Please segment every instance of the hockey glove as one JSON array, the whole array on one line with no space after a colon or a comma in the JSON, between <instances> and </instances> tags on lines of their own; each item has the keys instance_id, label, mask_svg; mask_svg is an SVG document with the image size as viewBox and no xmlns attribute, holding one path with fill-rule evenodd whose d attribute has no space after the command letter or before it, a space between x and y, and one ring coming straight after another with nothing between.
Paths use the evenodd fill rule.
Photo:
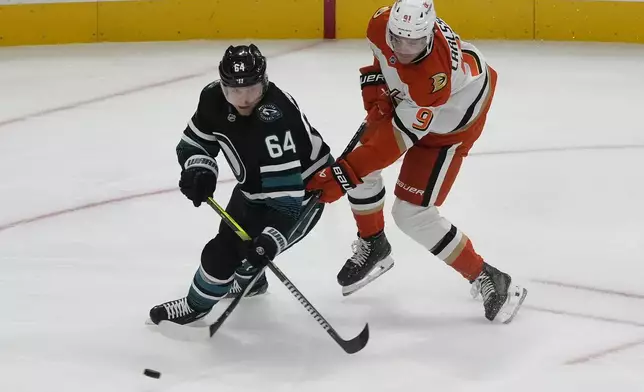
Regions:
<instances>
[{"instance_id":1,"label":"hockey glove","mask_svg":"<svg viewBox=\"0 0 644 392\"><path fill-rule=\"evenodd\" d=\"M199 207L201 203L206 201L208 197L212 196L216 188L218 170L216 162L213 158L205 155L194 155L187 160L185 164L185 168L181 173L181 177L179 183L180 190L186 197L192 201L195 207Z\"/></svg>"},{"instance_id":2,"label":"hockey glove","mask_svg":"<svg viewBox=\"0 0 644 392\"><path fill-rule=\"evenodd\" d=\"M308 183L306 189L310 191L321 191L320 201L326 203L331 203L342 197L347 191L356 187L356 185L362 183L348 162L343 159L338 159L335 163L315 174Z\"/></svg>"},{"instance_id":3,"label":"hockey glove","mask_svg":"<svg viewBox=\"0 0 644 392\"><path fill-rule=\"evenodd\" d=\"M250 243L247 255L247 262L256 268L263 268L287 247L287 240L285 236L281 234L278 230L272 227L266 227L261 234L253 239Z\"/></svg>"},{"instance_id":4,"label":"hockey glove","mask_svg":"<svg viewBox=\"0 0 644 392\"><path fill-rule=\"evenodd\" d=\"M366 120L368 124L372 124L386 117L390 117L394 109L391 101L389 92L383 74L377 66L372 65L360 68L361 78L360 78L363 102L365 110L368 112Z\"/></svg>"}]
</instances>

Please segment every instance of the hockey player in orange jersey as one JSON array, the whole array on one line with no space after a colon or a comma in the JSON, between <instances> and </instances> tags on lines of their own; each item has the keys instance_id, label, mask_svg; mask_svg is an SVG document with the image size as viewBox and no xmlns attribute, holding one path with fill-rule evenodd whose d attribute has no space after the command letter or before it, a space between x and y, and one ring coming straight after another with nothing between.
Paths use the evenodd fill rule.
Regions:
<instances>
[{"instance_id":1,"label":"hockey player in orange jersey","mask_svg":"<svg viewBox=\"0 0 644 392\"><path fill-rule=\"evenodd\" d=\"M495 90L498 75L487 63L476 47L464 41L443 21L437 18L432 0L399 0L391 7L384 7L377 11L369 22L366 34L374 56L374 64L360 69L362 94L367 115L367 128L357 147L343 159L318 173L309 183L307 189L322 191L321 201L331 203L347 193L358 228L358 239L353 246L354 253L337 275L345 296L362 287L392 267L391 249L384 232L383 208L385 191L380 171L405 154L394 192L396 197L392 211L394 221L401 230L463 276L472 286L472 295L482 295L486 319L511 322L528 292L512 282L511 277L486 263L476 252L470 239L439 212L438 208L445 200L467 154L482 132Z\"/></svg>"}]
</instances>

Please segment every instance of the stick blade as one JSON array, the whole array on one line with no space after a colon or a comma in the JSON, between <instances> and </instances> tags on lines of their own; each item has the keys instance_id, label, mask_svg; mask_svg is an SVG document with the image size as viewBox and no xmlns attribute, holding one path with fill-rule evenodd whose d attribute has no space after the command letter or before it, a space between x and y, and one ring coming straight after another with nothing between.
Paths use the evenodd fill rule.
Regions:
<instances>
[{"instance_id":1,"label":"stick blade","mask_svg":"<svg viewBox=\"0 0 644 392\"><path fill-rule=\"evenodd\" d=\"M369 330L369 326L367 323L364 328L359 335L352 339L347 341L343 341L341 345L345 352L349 354L353 354L358 352L362 350L367 344L369 340L370 335Z\"/></svg>"}]
</instances>

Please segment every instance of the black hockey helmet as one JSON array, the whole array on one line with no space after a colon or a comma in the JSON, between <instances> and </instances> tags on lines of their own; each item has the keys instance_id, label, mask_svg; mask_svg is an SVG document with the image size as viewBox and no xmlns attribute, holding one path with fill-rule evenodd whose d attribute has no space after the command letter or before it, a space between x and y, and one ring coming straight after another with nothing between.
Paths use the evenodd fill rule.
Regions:
<instances>
[{"instance_id":1,"label":"black hockey helmet","mask_svg":"<svg viewBox=\"0 0 644 392\"><path fill-rule=\"evenodd\" d=\"M255 44L250 45L230 46L226 51L219 65L219 73L222 84L229 87L241 87L253 85L260 82L266 87L268 83L268 79L266 73L266 59Z\"/></svg>"}]
</instances>

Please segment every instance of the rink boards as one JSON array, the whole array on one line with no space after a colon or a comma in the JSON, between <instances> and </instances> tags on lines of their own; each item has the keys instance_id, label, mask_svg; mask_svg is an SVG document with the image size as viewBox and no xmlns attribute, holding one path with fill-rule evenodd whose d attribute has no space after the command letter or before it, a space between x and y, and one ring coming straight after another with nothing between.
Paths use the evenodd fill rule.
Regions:
<instances>
[{"instance_id":1,"label":"rink boards","mask_svg":"<svg viewBox=\"0 0 644 392\"><path fill-rule=\"evenodd\" d=\"M392 0L170 0L94 1L0 0L0 45L16 45L103 42L150 41L243 38L272 39L357 38L363 38L366 26L372 14L380 7L389 4ZM470 39L553 40L571 40L644 43L644 1L493 0L435 0L438 12L462 37Z\"/></svg>"}]
</instances>

